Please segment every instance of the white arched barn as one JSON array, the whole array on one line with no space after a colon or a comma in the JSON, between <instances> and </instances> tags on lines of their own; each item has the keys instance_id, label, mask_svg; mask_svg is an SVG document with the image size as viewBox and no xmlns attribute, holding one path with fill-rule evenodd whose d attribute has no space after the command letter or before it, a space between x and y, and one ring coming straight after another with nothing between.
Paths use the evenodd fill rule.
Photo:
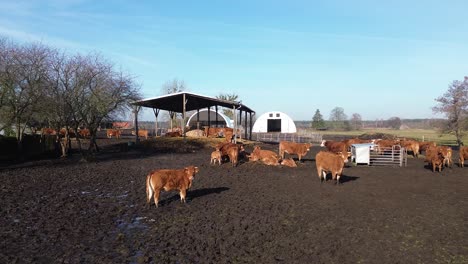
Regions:
<instances>
[{"instance_id":1,"label":"white arched barn","mask_svg":"<svg viewBox=\"0 0 468 264\"><path fill-rule=\"evenodd\" d=\"M234 121L219 111L217 112L214 110L210 109L210 114L208 118L208 109L202 109L197 112L193 113L189 118L186 125L191 128L201 128L210 124L211 127L227 127L234 128Z\"/></svg>"},{"instance_id":2,"label":"white arched barn","mask_svg":"<svg viewBox=\"0 0 468 264\"><path fill-rule=\"evenodd\" d=\"M297 131L294 121L290 117L284 113L276 111L273 111L262 114L256 121L251 132L258 133L278 132L285 133L296 133Z\"/></svg>"}]
</instances>

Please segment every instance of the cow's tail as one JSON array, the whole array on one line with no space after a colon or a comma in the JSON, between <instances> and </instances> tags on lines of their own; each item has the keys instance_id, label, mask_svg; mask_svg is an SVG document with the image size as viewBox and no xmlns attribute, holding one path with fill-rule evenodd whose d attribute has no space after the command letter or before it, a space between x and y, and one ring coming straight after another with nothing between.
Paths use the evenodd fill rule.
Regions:
<instances>
[{"instance_id":1,"label":"cow's tail","mask_svg":"<svg viewBox=\"0 0 468 264\"><path fill-rule=\"evenodd\" d=\"M150 205L151 198L154 194L154 190L152 185L151 184L151 178L152 174L150 172L147 176L146 181L146 190L147 200L147 204Z\"/></svg>"}]
</instances>

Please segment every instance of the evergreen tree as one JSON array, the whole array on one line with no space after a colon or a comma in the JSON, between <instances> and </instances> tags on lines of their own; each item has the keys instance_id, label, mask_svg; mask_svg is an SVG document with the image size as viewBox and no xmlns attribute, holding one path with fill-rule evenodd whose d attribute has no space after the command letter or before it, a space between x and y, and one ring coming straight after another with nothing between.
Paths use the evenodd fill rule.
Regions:
<instances>
[{"instance_id":1,"label":"evergreen tree","mask_svg":"<svg viewBox=\"0 0 468 264\"><path fill-rule=\"evenodd\" d=\"M322 114L321 114L319 109L317 109L312 119L312 128L315 129L321 129L325 128L325 122L323 118Z\"/></svg>"}]
</instances>

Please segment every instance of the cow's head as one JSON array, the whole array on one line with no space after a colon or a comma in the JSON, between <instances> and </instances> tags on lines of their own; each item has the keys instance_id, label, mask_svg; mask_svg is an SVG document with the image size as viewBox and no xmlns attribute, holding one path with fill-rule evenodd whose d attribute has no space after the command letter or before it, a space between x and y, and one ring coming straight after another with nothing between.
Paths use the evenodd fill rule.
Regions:
<instances>
[{"instance_id":1,"label":"cow's head","mask_svg":"<svg viewBox=\"0 0 468 264\"><path fill-rule=\"evenodd\" d=\"M351 152L338 152L337 155L338 155L343 159L344 163L347 163L349 159L350 156L351 158Z\"/></svg>"},{"instance_id":2,"label":"cow's head","mask_svg":"<svg viewBox=\"0 0 468 264\"><path fill-rule=\"evenodd\" d=\"M194 178L195 174L199 172L199 168L194 166L188 166L190 167L186 167L184 170L190 181L191 179L191 182Z\"/></svg>"}]
</instances>

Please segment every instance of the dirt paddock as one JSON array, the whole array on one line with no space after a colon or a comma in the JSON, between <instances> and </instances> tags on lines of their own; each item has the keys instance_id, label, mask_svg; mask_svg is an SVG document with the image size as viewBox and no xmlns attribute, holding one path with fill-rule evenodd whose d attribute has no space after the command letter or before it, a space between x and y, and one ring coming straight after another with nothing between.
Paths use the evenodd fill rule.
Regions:
<instances>
[{"instance_id":1,"label":"dirt paddock","mask_svg":"<svg viewBox=\"0 0 468 264\"><path fill-rule=\"evenodd\" d=\"M284 263L468 263L468 167L459 168L455 152L455 166L434 174L421 159L408 158L408 166L402 168L357 166L345 168L342 184L336 186L331 179L321 184L316 172L314 157L321 148L314 146L297 168L273 167L255 163L242 163L234 169L228 162L220 166L210 164L211 148L193 147L175 153L171 150L155 151L109 146L91 162L85 162L73 157L67 160L43 160L0 169L0 263ZM159 168L181 168L188 165L196 165L201 169L187 195L187 204L180 203L178 192L163 192L159 208L145 206L145 176L151 170ZM262 145L267 149L277 150L278 145ZM253 146L247 146L246 150L251 151Z\"/></svg>"}]
</instances>

